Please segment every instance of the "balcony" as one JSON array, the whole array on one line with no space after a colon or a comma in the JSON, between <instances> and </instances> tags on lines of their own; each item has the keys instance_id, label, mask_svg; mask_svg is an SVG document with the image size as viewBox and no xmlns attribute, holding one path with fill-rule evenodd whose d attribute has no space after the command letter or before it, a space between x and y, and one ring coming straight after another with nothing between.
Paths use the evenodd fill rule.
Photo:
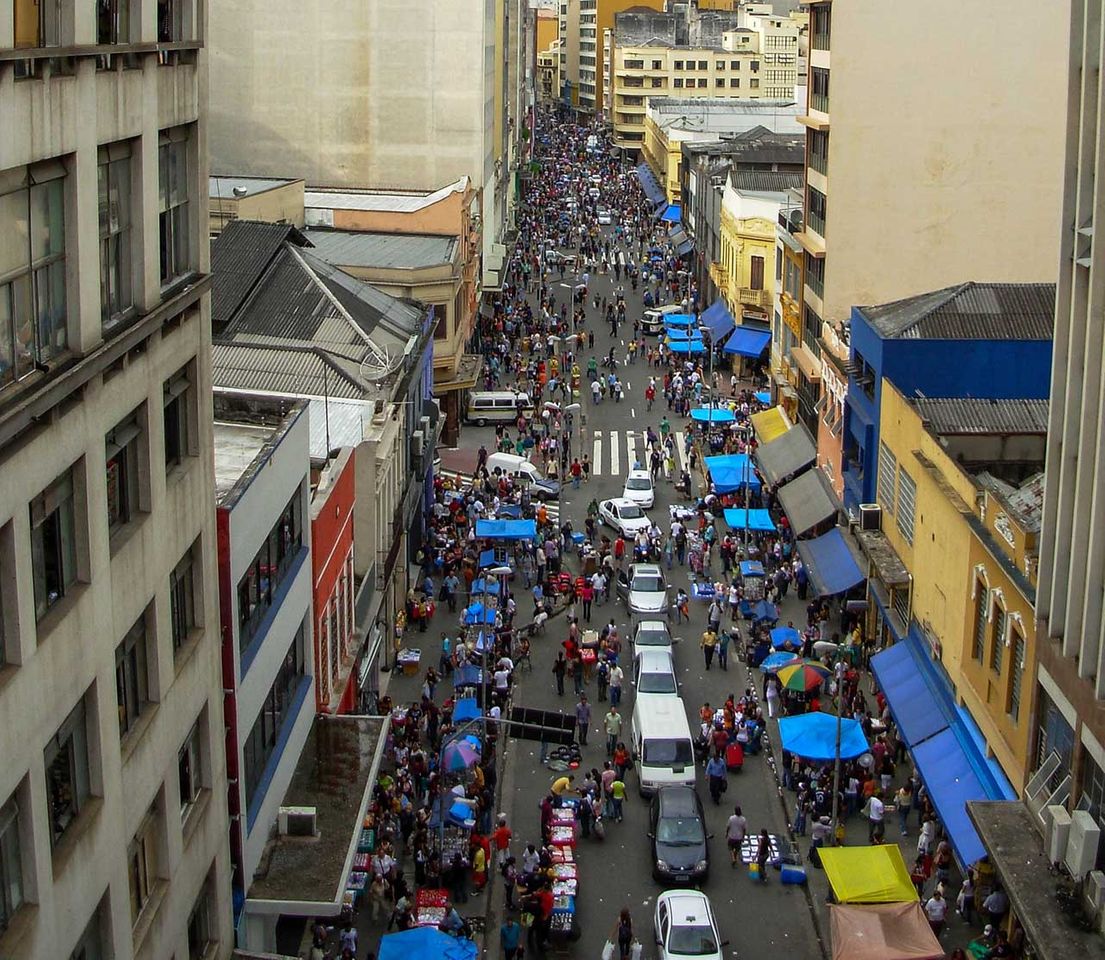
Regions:
<instances>
[{"instance_id":1,"label":"balcony","mask_svg":"<svg viewBox=\"0 0 1105 960\"><path fill-rule=\"evenodd\" d=\"M781 209L778 215L778 225L792 236L803 229L803 211L801 207L796 207L788 211Z\"/></svg>"},{"instance_id":2,"label":"balcony","mask_svg":"<svg viewBox=\"0 0 1105 960\"><path fill-rule=\"evenodd\" d=\"M725 290L728 286L728 270L721 262L713 261L709 265L708 272L709 276L715 285L719 290Z\"/></svg>"},{"instance_id":3,"label":"balcony","mask_svg":"<svg viewBox=\"0 0 1105 960\"><path fill-rule=\"evenodd\" d=\"M767 308L770 304L770 296L769 292L762 289L757 289L740 287L737 291L737 300L745 305Z\"/></svg>"}]
</instances>

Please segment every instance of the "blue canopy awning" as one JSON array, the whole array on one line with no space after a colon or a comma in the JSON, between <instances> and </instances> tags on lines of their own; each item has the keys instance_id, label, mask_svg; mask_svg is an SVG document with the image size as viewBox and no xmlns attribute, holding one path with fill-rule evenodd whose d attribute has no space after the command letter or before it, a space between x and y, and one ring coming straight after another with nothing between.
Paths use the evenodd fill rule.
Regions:
<instances>
[{"instance_id":1,"label":"blue canopy awning","mask_svg":"<svg viewBox=\"0 0 1105 960\"><path fill-rule=\"evenodd\" d=\"M676 313L665 315L663 319L666 326L677 327L689 327L695 325L695 321L692 314Z\"/></svg>"},{"instance_id":2,"label":"blue canopy awning","mask_svg":"<svg viewBox=\"0 0 1105 960\"><path fill-rule=\"evenodd\" d=\"M725 455L706 457L704 461L706 467L709 471L717 493L722 494L736 491L746 485L752 489L759 489L761 482L753 467L749 454L730 454Z\"/></svg>"},{"instance_id":3,"label":"blue canopy awning","mask_svg":"<svg viewBox=\"0 0 1105 960\"><path fill-rule=\"evenodd\" d=\"M937 810L961 867L969 866L985 855L985 850L966 812L966 803L973 800L1005 800L1017 797L1005 776L991 765L959 714L949 686L941 677L915 624L911 625L906 637L874 656L871 665L895 721Z\"/></svg>"},{"instance_id":4,"label":"blue canopy awning","mask_svg":"<svg viewBox=\"0 0 1105 960\"><path fill-rule=\"evenodd\" d=\"M835 759L837 738L838 720L835 716L819 711L781 718L779 724L782 748L800 757L816 761L826 761ZM856 758L867 752L869 747L860 723L854 719L842 718L840 722L840 757L845 760Z\"/></svg>"},{"instance_id":5,"label":"blue canopy awning","mask_svg":"<svg viewBox=\"0 0 1105 960\"><path fill-rule=\"evenodd\" d=\"M770 640L771 644L774 649L782 649L789 646L795 649L800 649L802 645L802 639L801 635L797 629L793 627L777 627L770 631Z\"/></svg>"},{"instance_id":6,"label":"blue canopy awning","mask_svg":"<svg viewBox=\"0 0 1105 960\"><path fill-rule=\"evenodd\" d=\"M726 408L720 408L712 409L705 407L692 409L691 414L692 420L698 422L731 423L735 421L736 415L733 410Z\"/></svg>"},{"instance_id":7,"label":"blue canopy awning","mask_svg":"<svg viewBox=\"0 0 1105 960\"><path fill-rule=\"evenodd\" d=\"M495 623L497 610L489 606L485 607L481 602L475 602L465 609L463 616L463 622L468 625L481 624L489 625Z\"/></svg>"},{"instance_id":8,"label":"blue canopy awning","mask_svg":"<svg viewBox=\"0 0 1105 960\"><path fill-rule=\"evenodd\" d=\"M672 340L689 340L687 339L701 340L702 338L699 331L688 327L673 326L671 327L665 327L665 335Z\"/></svg>"},{"instance_id":9,"label":"blue canopy awning","mask_svg":"<svg viewBox=\"0 0 1105 960\"><path fill-rule=\"evenodd\" d=\"M771 401L771 392L763 391L754 393L754 398L760 403L766 405L770 405Z\"/></svg>"},{"instance_id":10,"label":"blue canopy awning","mask_svg":"<svg viewBox=\"0 0 1105 960\"><path fill-rule=\"evenodd\" d=\"M456 700L453 711L453 722L457 725L465 721L475 719L481 715L477 702L476 697L463 697Z\"/></svg>"},{"instance_id":11,"label":"blue canopy awning","mask_svg":"<svg viewBox=\"0 0 1105 960\"><path fill-rule=\"evenodd\" d=\"M476 523L475 535L479 538L517 540L534 539L537 533L535 520L492 520L478 519Z\"/></svg>"},{"instance_id":12,"label":"blue canopy awning","mask_svg":"<svg viewBox=\"0 0 1105 960\"><path fill-rule=\"evenodd\" d=\"M846 541L841 528L837 527L818 538L797 541L798 552L809 576L810 582L819 596L829 596L844 592L864 580L865 576Z\"/></svg>"},{"instance_id":13,"label":"blue canopy awning","mask_svg":"<svg viewBox=\"0 0 1105 960\"><path fill-rule=\"evenodd\" d=\"M724 518L727 524L733 529L739 530L748 529L758 531L774 531L776 528L767 509L756 509L748 510L741 508L729 508L724 510Z\"/></svg>"},{"instance_id":14,"label":"blue canopy awning","mask_svg":"<svg viewBox=\"0 0 1105 960\"><path fill-rule=\"evenodd\" d=\"M379 960L475 960L479 954L479 947L471 939L450 936L434 927L414 927L400 932L383 935L380 941L378 953Z\"/></svg>"},{"instance_id":15,"label":"blue canopy awning","mask_svg":"<svg viewBox=\"0 0 1105 960\"><path fill-rule=\"evenodd\" d=\"M708 330L714 342L719 343L737 326L724 301L719 299L704 311L700 316L699 323Z\"/></svg>"},{"instance_id":16,"label":"blue canopy awning","mask_svg":"<svg viewBox=\"0 0 1105 960\"><path fill-rule=\"evenodd\" d=\"M636 169L636 173L646 197L655 204L666 202L666 194L652 173L647 163L640 163Z\"/></svg>"},{"instance_id":17,"label":"blue canopy awning","mask_svg":"<svg viewBox=\"0 0 1105 960\"><path fill-rule=\"evenodd\" d=\"M661 221L672 222L677 222L681 221L681 207L677 204L669 204L664 211L661 217Z\"/></svg>"},{"instance_id":18,"label":"blue canopy awning","mask_svg":"<svg viewBox=\"0 0 1105 960\"><path fill-rule=\"evenodd\" d=\"M676 253L681 257L685 257L693 251L693 241L687 239L676 245Z\"/></svg>"},{"instance_id":19,"label":"blue canopy awning","mask_svg":"<svg viewBox=\"0 0 1105 960\"><path fill-rule=\"evenodd\" d=\"M756 328L741 326L736 328L725 345L723 352L755 358L760 357L770 342L771 336L770 331L761 330Z\"/></svg>"},{"instance_id":20,"label":"blue canopy awning","mask_svg":"<svg viewBox=\"0 0 1105 960\"><path fill-rule=\"evenodd\" d=\"M739 571L742 577L761 577L765 576L765 569L760 561L745 560L739 562Z\"/></svg>"},{"instance_id":21,"label":"blue canopy awning","mask_svg":"<svg viewBox=\"0 0 1105 960\"><path fill-rule=\"evenodd\" d=\"M672 353L689 354L702 354L706 353L706 348L704 342L696 339L696 340L673 341L668 344L668 348Z\"/></svg>"}]
</instances>

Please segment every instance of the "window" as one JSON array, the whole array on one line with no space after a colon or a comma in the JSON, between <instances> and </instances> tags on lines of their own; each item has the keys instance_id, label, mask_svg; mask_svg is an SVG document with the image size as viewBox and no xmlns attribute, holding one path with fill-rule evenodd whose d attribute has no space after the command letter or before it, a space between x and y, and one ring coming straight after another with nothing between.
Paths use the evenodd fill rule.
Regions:
<instances>
[{"instance_id":1,"label":"window","mask_svg":"<svg viewBox=\"0 0 1105 960\"><path fill-rule=\"evenodd\" d=\"M139 509L139 446L140 430L137 412L128 417L109 432L105 437L108 522L109 532L113 534L130 522Z\"/></svg>"},{"instance_id":2,"label":"window","mask_svg":"<svg viewBox=\"0 0 1105 960\"><path fill-rule=\"evenodd\" d=\"M300 681L304 674L303 628L301 624L275 679L243 748L244 766L243 774L247 808L252 802L255 794L262 782L266 766L274 751L284 723L289 720L292 701Z\"/></svg>"},{"instance_id":3,"label":"window","mask_svg":"<svg viewBox=\"0 0 1105 960\"><path fill-rule=\"evenodd\" d=\"M740 88L740 78L730 78L729 83L730 88Z\"/></svg>"},{"instance_id":4,"label":"window","mask_svg":"<svg viewBox=\"0 0 1105 960\"><path fill-rule=\"evenodd\" d=\"M725 78L717 78L715 81L715 87L725 87Z\"/></svg>"},{"instance_id":5,"label":"window","mask_svg":"<svg viewBox=\"0 0 1105 960\"><path fill-rule=\"evenodd\" d=\"M180 811L183 818L199 796L203 785L202 759L200 734L201 730L200 721L196 721L178 754L178 770Z\"/></svg>"},{"instance_id":6,"label":"window","mask_svg":"<svg viewBox=\"0 0 1105 960\"><path fill-rule=\"evenodd\" d=\"M812 40L811 39L811 48L815 50L829 50L831 34L831 4L813 5L810 12Z\"/></svg>"},{"instance_id":7,"label":"window","mask_svg":"<svg viewBox=\"0 0 1105 960\"><path fill-rule=\"evenodd\" d=\"M89 759L85 704L82 698L45 747L44 754L46 789L52 843L56 846L84 807L90 795Z\"/></svg>"},{"instance_id":8,"label":"window","mask_svg":"<svg viewBox=\"0 0 1105 960\"><path fill-rule=\"evenodd\" d=\"M652 70L659 70L663 69L663 60L652 60Z\"/></svg>"},{"instance_id":9,"label":"window","mask_svg":"<svg viewBox=\"0 0 1105 960\"><path fill-rule=\"evenodd\" d=\"M699 70L708 70L708 61L698 61L697 65Z\"/></svg>"},{"instance_id":10,"label":"window","mask_svg":"<svg viewBox=\"0 0 1105 960\"><path fill-rule=\"evenodd\" d=\"M432 312L432 321L434 325L433 339L437 340L443 340L448 339L449 331L447 317L447 308L445 304L431 304L430 308Z\"/></svg>"},{"instance_id":11,"label":"window","mask_svg":"<svg viewBox=\"0 0 1105 960\"><path fill-rule=\"evenodd\" d=\"M651 87L656 88L662 87L665 78L651 78Z\"/></svg>"},{"instance_id":12,"label":"window","mask_svg":"<svg viewBox=\"0 0 1105 960\"><path fill-rule=\"evenodd\" d=\"M19 807L14 796L0 807L0 933L7 929L13 917L24 901L21 843L19 832Z\"/></svg>"},{"instance_id":13,"label":"window","mask_svg":"<svg viewBox=\"0 0 1105 960\"><path fill-rule=\"evenodd\" d=\"M128 848L128 873L132 923L136 924L143 910L149 902L158 876L158 857L156 827L157 817L156 803L147 813L140 827Z\"/></svg>"},{"instance_id":14,"label":"window","mask_svg":"<svg viewBox=\"0 0 1105 960\"><path fill-rule=\"evenodd\" d=\"M293 559L298 555L302 545L301 491L297 488L250 565L238 583L239 656L244 653L259 624L272 603L276 592Z\"/></svg>"},{"instance_id":15,"label":"window","mask_svg":"<svg viewBox=\"0 0 1105 960\"><path fill-rule=\"evenodd\" d=\"M187 39L184 29L183 12L184 0L157 0L157 40L162 43L181 41Z\"/></svg>"},{"instance_id":16,"label":"window","mask_svg":"<svg viewBox=\"0 0 1105 960\"><path fill-rule=\"evenodd\" d=\"M827 174L828 146L829 131L807 130L807 137L810 168L824 175Z\"/></svg>"},{"instance_id":17,"label":"window","mask_svg":"<svg viewBox=\"0 0 1105 960\"><path fill-rule=\"evenodd\" d=\"M69 470L30 504L31 549L36 617L39 621L67 594L77 579L76 534L76 515L73 480L73 471Z\"/></svg>"},{"instance_id":18,"label":"window","mask_svg":"<svg viewBox=\"0 0 1105 960\"><path fill-rule=\"evenodd\" d=\"M706 88L708 85L708 78L700 78L697 82L697 88Z\"/></svg>"},{"instance_id":19,"label":"window","mask_svg":"<svg viewBox=\"0 0 1105 960\"><path fill-rule=\"evenodd\" d=\"M877 501L886 512L894 514L895 506L895 497L896 457L885 442L880 441L877 472Z\"/></svg>"},{"instance_id":20,"label":"window","mask_svg":"<svg viewBox=\"0 0 1105 960\"><path fill-rule=\"evenodd\" d=\"M989 591L984 582L976 579L975 588L975 595L974 628L972 650L972 657L981 664L984 658L985 639L988 620Z\"/></svg>"},{"instance_id":21,"label":"window","mask_svg":"<svg viewBox=\"0 0 1105 960\"><path fill-rule=\"evenodd\" d=\"M139 717L150 701L149 690L149 673L147 655L147 642L146 619L144 613L137 621L117 647L115 654L115 666L117 701L119 718L120 735L124 736L133 729Z\"/></svg>"},{"instance_id":22,"label":"window","mask_svg":"<svg viewBox=\"0 0 1105 960\"><path fill-rule=\"evenodd\" d=\"M189 213L188 144L186 127L162 132L159 147L159 212L160 280L163 287L191 271L191 256L188 225Z\"/></svg>"},{"instance_id":23,"label":"window","mask_svg":"<svg viewBox=\"0 0 1105 960\"><path fill-rule=\"evenodd\" d=\"M674 69L678 70L682 70L684 67L684 62L680 60L676 60L674 63Z\"/></svg>"},{"instance_id":24,"label":"window","mask_svg":"<svg viewBox=\"0 0 1105 960\"><path fill-rule=\"evenodd\" d=\"M740 60L730 61L730 68L733 70L739 70L740 66Z\"/></svg>"},{"instance_id":25,"label":"window","mask_svg":"<svg viewBox=\"0 0 1105 960\"><path fill-rule=\"evenodd\" d=\"M824 68L811 67L809 71L810 77L810 89L809 102L812 109L822 112L829 112L829 70Z\"/></svg>"},{"instance_id":26,"label":"window","mask_svg":"<svg viewBox=\"0 0 1105 960\"><path fill-rule=\"evenodd\" d=\"M990 668L1000 675L1002 668L1008 618L1007 610L998 602L993 605L990 656Z\"/></svg>"},{"instance_id":27,"label":"window","mask_svg":"<svg viewBox=\"0 0 1105 960\"><path fill-rule=\"evenodd\" d=\"M827 199L825 195L811 185L807 190L807 202L806 221L808 226L824 238L825 232L825 224L827 213Z\"/></svg>"},{"instance_id":28,"label":"window","mask_svg":"<svg viewBox=\"0 0 1105 960\"><path fill-rule=\"evenodd\" d=\"M129 143L119 143L100 148L98 171L101 324L106 328L119 319L133 304L131 277L131 151ZM117 0L124 6L128 0Z\"/></svg>"},{"instance_id":29,"label":"window","mask_svg":"<svg viewBox=\"0 0 1105 960\"><path fill-rule=\"evenodd\" d=\"M18 380L57 357L67 347L66 306L65 169L59 160L0 174L0 384Z\"/></svg>"},{"instance_id":30,"label":"window","mask_svg":"<svg viewBox=\"0 0 1105 960\"><path fill-rule=\"evenodd\" d=\"M751 272L750 279L751 290L764 290L764 257L753 255L750 259Z\"/></svg>"},{"instance_id":31,"label":"window","mask_svg":"<svg viewBox=\"0 0 1105 960\"><path fill-rule=\"evenodd\" d=\"M726 62L722 60L720 61L715 61L715 70L726 70Z\"/></svg>"},{"instance_id":32,"label":"window","mask_svg":"<svg viewBox=\"0 0 1105 960\"><path fill-rule=\"evenodd\" d=\"M190 633L197 625L195 597L195 570L193 562L193 553L190 549L170 574L169 584L170 617L172 641L174 653L180 650L186 641Z\"/></svg>"},{"instance_id":33,"label":"window","mask_svg":"<svg viewBox=\"0 0 1105 960\"><path fill-rule=\"evenodd\" d=\"M825 262L824 258L813 257L807 250L805 256L806 281L812 292L823 298Z\"/></svg>"},{"instance_id":34,"label":"window","mask_svg":"<svg viewBox=\"0 0 1105 960\"><path fill-rule=\"evenodd\" d=\"M130 42L130 31L129 0L97 0L96 4L97 16L97 43L101 45L109 45L124 44Z\"/></svg>"},{"instance_id":35,"label":"window","mask_svg":"<svg viewBox=\"0 0 1105 960\"><path fill-rule=\"evenodd\" d=\"M201 960L207 953L213 938L213 926L211 916L211 881L207 880L203 885L188 919L188 954L189 960Z\"/></svg>"},{"instance_id":36,"label":"window","mask_svg":"<svg viewBox=\"0 0 1105 960\"><path fill-rule=\"evenodd\" d=\"M105 948L105 938L102 918L104 914L103 900L101 904L93 914L79 941L70 955L69 960L106 960L111 955Z\"/></svg>"},{"instance_id":37,"label":"window","mask_svg":"<svg viewBox=\"0 0 1105 960\"><path fill-rule=\"evenodd\" d=\"M163 392L164 405L163 414L165 461L167 469L179 465L190 453L191 442L190 431L190 406L192 394L189 364L164 383Z\"/></svg>"},{"instance_id":38,"label":"window","mask_svg":"<svg viewBox=\"0 0 1105 960\"><path fill-rule=\"evenodd\" d=\"M803 343L815 356L819 356L819 348L817 341L821 334L823 322L818 313L807 303L803 303Z\"/></svg>"},{"instance_id":39,"label":"window","mask_svg":"<svg viewBox=\"0 0 1105 960\"><path fill-rule=\"evenodd\" d=\"M1014 627L1012 633L1013 660L1010 680L1007 710L1014 722L1018 721L1022 695L1023 674L1025 665L1026 641L1024 635L1018 628Z\"/></svg>"},{"instance_id":40,"label":"window","mask_svg":"<svg viewBox=\"0 0 1105 960\"><path fill-rule=\"evenodd\" d=\"M914 516L916 487L915 483L907 472L899 466L898 477L898 501L897 524L898 529L906 543L912 545L914 536Z\"/></svg>"},{"instance_id":41,"label":"window","mask_svg":"<svg viewBox=\"0 0 1105 960\"><path fill-rule=\"evenodd\" d=\"M673 87L678 88L683 88L683 80L680 78L674 78L673 83Z\"/></svg>"}]
</instances>

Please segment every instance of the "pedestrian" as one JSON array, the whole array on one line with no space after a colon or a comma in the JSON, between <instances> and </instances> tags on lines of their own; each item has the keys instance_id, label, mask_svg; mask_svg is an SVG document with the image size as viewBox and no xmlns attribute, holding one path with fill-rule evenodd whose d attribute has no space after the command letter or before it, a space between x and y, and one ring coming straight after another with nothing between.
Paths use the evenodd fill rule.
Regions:
<instances>
[{"instance_id":1,"label":"pedestrian","mask_svg":"<svg viewBox=\"0 0 1105 960\"><path fill-rule=\"evenodd\" d=\"M514 896L517 883L517 870L515 857L511 856L503 863L500 871L504 882L504 890L506 906L508 910L512 910L516 908Z\"/></svg>"},{"instance_id":2,"label":"pedestrian","mask_svg":"<svg viewBox=\"0 0 1105 960\"><path fill-rule=\"evenodd\" d=\"M612 939L616 940L619 951L619 960L629 960L632 944L634 937L632 920L628 907L622 907L619 917L614 929Z\"/></svg>"},{"instance_id":3,"label":"pedestrian","mask_svg":"<svg viewBox=\"0 0 1105 960\"><path fill-rule=\"evenodd\" d=\"M583 611L583 617L586 622L591 623L591 615L592 603L594 595L594 588L589 580L585 577L579 591L579 595L581 600Z\"/></svg>"},{"instance_id":4,"label":"pedestrian","mask_svg":"<svg viewBox=\"0 0 1105 960\"><path fill-rule=\"evenodd\" d=\"M586 694L581 693L580 697L575 709L575 713L577 724L579 742L581 746L587 745L587 737L591 716L591 708L587 700Z\"/></svg>"},{"instance_id":5,"label":"pedestrian","mask_svg":"<svg viewBox=\"0 0 1105 960\"><path fill-rule=\"evenodd\" d=\"M717 646L717 655L719 666L723 671L727 671L728 653L729 646L732 641L732 637L729 631L725 630L720 633Z\"/></svg>"},{"instance_id":6,"label":"pedestrian","mask_svg":"<svg viewBox=\"0 0 1105 960\"><path fill-rule=\"evenodd\" d=\"M604 719L604 727L606 734L606 753L608 757L612 757L622 729L623 721L615 706L612 703Z\"/></svg>"},{"instance_id":7,"label":"pedestrian","mask_svg":"<svg viewBox=\"0 0 1105 960\"><path fill-rule=\"evenodd\" d=\"M715 805L719 805L721 795L727 790L727 772L726 761L721 753L715 752L707 762L705 772L708 782L710 795Z\"/></svg>"},{"instance_id":8,"label":"pedestrian","mask_svg":"<svg viewBox=\"0 0 1105 960\"><path fill-rule=\"evenodd\" d=\"M558 696L563 696L564 692L564 681L568 666L568 664L564 657L563 651L558 651L556 660L554 662L552 669L555 679Z\"/></svg>"},{"instance_id":9,"label":"pedestrian","mask_svg":"<svg viewBox=\"0 0 1105 960\"><path fill-rule=\"evenodd\" d=\"M880 795L882 790L876 789L868 800L867 811L867 816L869 823L869 844L882 843L884 832L884 824L885 806Z\"/></svg>"},{"instance_id":10,"label":"pedestrian","mask_svg":"<svg viewBox=\"0 0 1105 960\"><path fill-rule=\"evenodd\" d=\"M615 661L609 671L609 685L610 701L613 707L621 704L624 676L624 672L620 665Z\"/></svg>"},{"instance_id":11,"label":"pedestrian","mask_svg":"<svg viewBox=\"0 0 1105 960\"><path fill-rule=\"evenodd\" d=\"M903 837L907 836L907 826L908 818L912 808L912 794L911 783L908 781L900 787L895 796L895 804L899 822L900 834Z\"/></svg>"},{"instance_id":12,"label":"pedestrian","mask_svg":"<svg viewBox=\"0 0 1105 960\"><path fill-rule=\"evenodd\" d=\"M615 770L615 777L611 783L610 788L613 818L618 822L622 822L623 818L623 805L627 797L627 791L625 783L621 778L617 776Z\"/></svg>"},{"instance_id":13,"label":"pedestrian","mask_svg":"<svg viewBox=\"0 0 1105 960\"><path fill-rule=\"evenodd\" d=\"M974 904L975 892L973 868L968 868L967 874L964 878L956 902L956 911L969 925L974 923Z\"/></svg>"},{"instance_id":14,"label":"pedestrian","mask_svg":"<svg viewBox=\"0 0 1105 960\"><path fill-rule=\"evenodd\" d=\"M496 853L496 866L501 869L510 857L510 845L512 838L512 831L508 826L506 813L500 813L497 819L497 825L492 835L492 840Z\"/></svg>"},{"instance_id":15,"label":"pedestrian","mask_svg":"<svg viewBox=\"0 0 1105 960\"><path fill-rule=\"evenodd\" d=\"M500 943L504 960L517 960L521 953L520 947L522 934L522 928L515 917L509 915L500 928Z\"/></svg>"},{"instance_id":16,"label":"pedestrian","mask_svg":"<svg viewBox=\"0 0 1105 960\"><path fill-rule=\"evenodd\" d=\"M741 859L741 850L747 831L747 820L743 815L740 805L735 805L733 814L728 818L726 829L726 838L732 866L736 867Z\"/></svg>"},{"instance_id":17,"label":"pedestrian","mask_svg":"<svg viewBox=\"0 0 1105 960\"><path fill-rule=\"evenodd\" d=\"M756 861L758 865L759 879L762 885L767 883L767 863L770 856L770 836L766 828L761 828L756 855Z\"/></svg>"},{"instance_id":18,"label":"pedestrian","mask_svg":"<svg viewBox=\"0 0 1105 960\"><path fill-rule=\"evenodd\" d=\"M718 635L714 630L709 627L702 635L700 645L703 651L706 671L710 670L714 654L718 641Z\"/></svg>"},{"instance_id":19,"label":"pedestrian","mask_svg":"<svg viewBox=\"0 0 1105 960\"><path fill-rule=\"evenodd\" d=\"M352 925L351 920L346 920L339 937L340 947L343 952L348 949L354 957L357 951L358 937L358 932Z\"/></svg>"},{"instance_id":20,"label":"pedestrian","mask_svg":"<svg viewBox=\"0 0 1105 960\"><path fill-rule=\"evenodd\" d=\"M938 939L944 927L947 910L947 904L943 896L940 886L937 887L932 896L925 904L925 913L934 934Z\"/></svg>"}]
</instances>

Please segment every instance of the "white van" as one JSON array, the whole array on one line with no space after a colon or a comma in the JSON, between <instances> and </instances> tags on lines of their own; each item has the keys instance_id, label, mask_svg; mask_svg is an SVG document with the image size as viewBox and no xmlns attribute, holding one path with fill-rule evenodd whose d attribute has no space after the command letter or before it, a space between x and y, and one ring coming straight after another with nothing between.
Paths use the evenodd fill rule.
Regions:
<instances>
[{"instance_id":1,"label":"white van","mask_svg":"<svg viewBox=\"0 0 1105 960\"><path fill-rule=\"evenodd\" d=\"M559 491L559 481L543 476L540 470L524 456L501 452L489 454L486 465L487 472L493 476L499 471L513 478L523 477L529 481L531 495L536 499L555 499Z\"/></svg>"},{"instance_id":2,"label":"white van","mask_svg":"<svg viewBox=\"0 0 1105 960\"><path fill-rule=\"evenodd\" d=\"M528 395L511 391L473 391L469 395L465 416L466 421L482 427L489 422L512 422L517 418L520 408L528 418L533 415L534 409L533 403Z\"/></svg>"},{"instance_id":3,"label":"white van","mask_svg":"<svg viewBox=\"0 0 1105 960\"><path fill-rule=\"evenodd\" d=\"M669 304L663 306L646 309L643 316L642 325L642 332L646 334L657 335L663 332L664 326L664 318L669 315L684 312L679 304Z\"/></svg>"},{"instance_id":4,"label":"white van","mask_svg":"<svg viewBox=\"0 0 1105 960\"><path fill-rule=\"evenodd\" d=\"M695 786L696 768L691 732L683 700L676 696L639 693L635 699L631 725L631 749L638 776L640 794L645 797L654 794L659 787L672 784Z\"/></svg>"}]
</instances>

